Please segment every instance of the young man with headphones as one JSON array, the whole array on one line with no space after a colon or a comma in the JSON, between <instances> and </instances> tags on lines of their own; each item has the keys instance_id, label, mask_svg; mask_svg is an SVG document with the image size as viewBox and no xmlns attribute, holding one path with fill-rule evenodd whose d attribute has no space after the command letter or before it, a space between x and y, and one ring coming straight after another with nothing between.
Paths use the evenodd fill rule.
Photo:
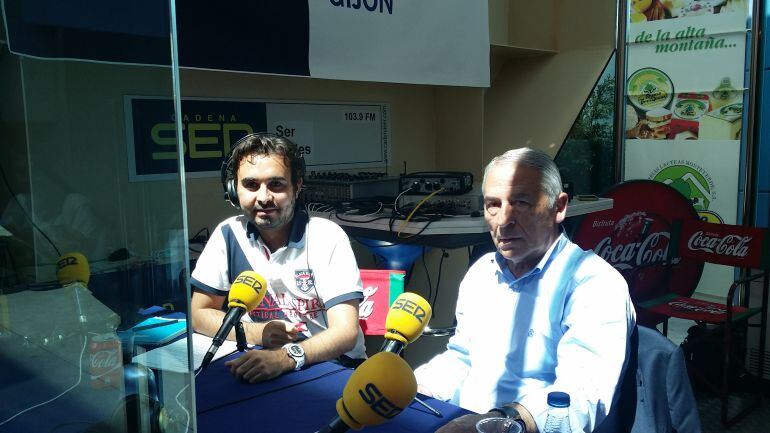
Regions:
<instances>
[{"instance_id":1,"label":"young man with headphones","mask_svg":"<svg viewBox=\"0 0 770 433\"><path fill-rule=\"evenodd\" d=\"M286 138L264 133L254 133L238 141L222 167L222 179L226 199L243 213L223 221L214 231L199 258L192 274L193 293L191 307L193 328L198 332L214 336L222 323L228 290L240 272L251 269L265 277L270 287L261 304L244 317L244 328L248 343L264 346L264 350L248 351L238 358L226 363L237 378L252 383L271 379L289 371L301 369L305 365L340 358L359 360L365 358L364 338L358 322L358 306L363 297L359 270L347 236L339 226L326 219L312 218L296 205L302 183L304 164L295 144Z\"/></svg>"}]
</instances>

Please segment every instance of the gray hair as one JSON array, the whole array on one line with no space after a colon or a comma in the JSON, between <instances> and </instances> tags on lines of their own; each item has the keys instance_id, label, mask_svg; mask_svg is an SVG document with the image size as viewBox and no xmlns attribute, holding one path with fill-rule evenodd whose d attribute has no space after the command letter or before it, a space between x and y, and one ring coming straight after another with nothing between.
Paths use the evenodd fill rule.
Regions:
<instances>
[{"instance_id":1,"label":"gray hair","mask_svg":"<svg viewBox=\"0 0 770 433\"><path fill-rule=\"evenodd\" d=\"M504 164L518 167L522 166L534 168L541 174L541 189L545 194L548 199L549 206L554 206L555 202L562 190L562 183L560 174L558 168L549 155L539 150L523 147L524 148L513 149L493 158L484 170L482 185L482 192L485 184L488 172L493 166Z\"/></svg>"}]
</instances>

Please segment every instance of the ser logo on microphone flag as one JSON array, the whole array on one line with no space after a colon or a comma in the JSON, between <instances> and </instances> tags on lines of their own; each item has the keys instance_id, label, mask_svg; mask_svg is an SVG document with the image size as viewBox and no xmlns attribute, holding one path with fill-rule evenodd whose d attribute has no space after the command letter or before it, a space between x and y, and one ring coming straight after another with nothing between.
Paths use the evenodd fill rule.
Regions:
<instances>
[{"instance_id":1,"label":"ser logo on microphone flag","mask_svg":"<svg viewBox=\"0 0 770 433\"><path fill-rule=\"evenodd\" d=\"M62 257L57 263L57 268L61 270L62 269L68 266L77 265L78 263L77 257L69 255L68 256Z\"/></svg>"},{"instance_id":2,"label":"ser logo on microphone flag","mask_svg":"<svg viewBox=\"0 0 770 433\"><path fill-rule=\"evenodd\" d=\"M376 413L386 419L391 419L402 412L403 408L399 407L387 398L378 388L374 383L367 383L363 389L359 389L358 393L364 402Z\"/></svg>"},{"instance_id":3,"label":"ser logo on microphone flag","mask_svg":"<svg viewBox=\"0 0 770 433\"><path fill-rule=\"evenodd\" d=\"M397 299L391 308L393 310L402 310L413 316L416 319L422 324L427 315L427 313L424 308L423 308L416 303L410 300L404 299Z\"/></svg>"},{"instance_id":4,"label":"ser logo on microphone flag","mask_svg":"<svg viewBox=\"0 0 770 433\"><path fill-rule=\"evenodd\" d=\"M237 283L241 283L253 288L259 293L263 288L263 286L259 279L249 275L245 275L241 274L235 280L233 284Z\"/></svg>"}]
</instances>

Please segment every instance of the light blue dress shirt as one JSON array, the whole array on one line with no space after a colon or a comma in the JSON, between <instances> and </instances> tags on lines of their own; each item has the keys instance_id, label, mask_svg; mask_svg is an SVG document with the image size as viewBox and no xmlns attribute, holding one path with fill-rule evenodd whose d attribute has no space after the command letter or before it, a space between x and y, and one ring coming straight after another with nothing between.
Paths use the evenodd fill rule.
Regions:
<instances>
[{"instance_id":1,"label":"light blue dress shirt","mask_svg":"<svg viewBox=\"0 0 770 433\"><path fill-rule=\"evenodd\" d=\"M635 323L635 315L625 280L614 268L591 251L583 251L562 233L534 269L516 279L508 268L506 260L498 253L490 253L480 258L468 271L459 288L456 311L457 326L455 335L448 341L447 350L416 370L417 381L437 397L479 413L512 402L519 402L534 416L541 432L545 423L548 393L556 390L570 393L572 432L590 431L606 417L614 400L615 390L624 368L629 339Z\"/></svg>"}]
</instances>

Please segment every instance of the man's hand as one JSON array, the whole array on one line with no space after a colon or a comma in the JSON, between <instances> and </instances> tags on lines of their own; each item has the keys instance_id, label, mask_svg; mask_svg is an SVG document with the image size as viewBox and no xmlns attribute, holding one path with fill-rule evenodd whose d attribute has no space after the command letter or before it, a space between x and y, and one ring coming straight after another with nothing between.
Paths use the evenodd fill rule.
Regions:
<instances>
[{"instance_id":1,"label":"man's hand","mask_svg":"<svg viewBox=\"0 0 770 433\"><path fill-rule=\"evenodd\" d=\"M292 323L280 320L273 320L264 325L262 337L262 346L268 348L273 348L280 347L288 343L296 340L298 335L298 331Z\"/></svg>"},{"instance_id":2,"label":"man's hand","mask_svg":"<svg viewBox=\"0 0 770 433\"><path fill-rule=\"evenodd\" d=\"M233 360L225 362L225 365L230 368L231 373L239 379L251 383L269 380L279 376L285 372L294 369L294 362L282 348L275 350L252 350L248 351L241 356Z\"/></svg>"},{"instance_id":3,"label":"man's hand","mask_svg":"<svg viewBox=\"0 0 770 433\"><path fill-rule=\"evenodd\" d=\"M467 433L476 431L476 423L482 419L493 417L493 414L469 414L454 419L436 431L436 433Z\"/></svg>"}]
</instances>

